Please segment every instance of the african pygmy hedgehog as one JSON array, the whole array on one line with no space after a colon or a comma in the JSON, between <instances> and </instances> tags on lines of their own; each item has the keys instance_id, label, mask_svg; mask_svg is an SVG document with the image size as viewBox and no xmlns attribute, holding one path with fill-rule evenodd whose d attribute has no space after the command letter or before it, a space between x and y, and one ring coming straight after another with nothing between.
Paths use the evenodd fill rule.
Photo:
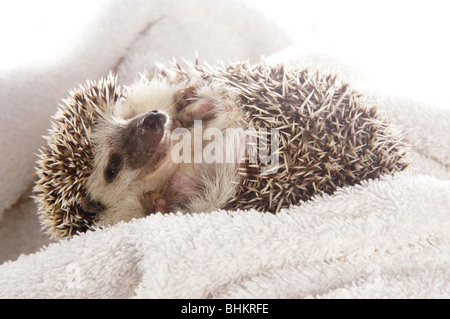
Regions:
<instances>
[{"instance_id":1,"label":"african pygmy hedgehog","mask_svg":"<svg viewBox=\"0 0 450 319\"><path fill-rule=\"evenodd\" d=\"M116 76L110 75L96 83L89 81L71 94L57 113L47 139L48 143L40 152L37 167L38 179L34 189L41 222L47 233L56 238L70 237L78 232L159 212L208 212L222 208L230 210L255 208L260 211L277 212L284 208L323 193L331 194L339 187L403 170L407 166L406 147L401 138L380 115L373 102L338 79L337 75L277 64L271 65L265 62L255 65L244 63L212 66L193 64L183 67L174 62L171 68L160 67L158 73L151 78L145 75L130 87L119 88Z\"/></svg>"}]
</instances>

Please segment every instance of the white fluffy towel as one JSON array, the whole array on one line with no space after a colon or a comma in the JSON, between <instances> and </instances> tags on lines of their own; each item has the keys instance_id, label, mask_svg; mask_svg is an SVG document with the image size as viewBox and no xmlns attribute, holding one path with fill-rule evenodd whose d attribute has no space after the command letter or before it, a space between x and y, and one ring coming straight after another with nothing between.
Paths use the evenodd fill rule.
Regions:
<instances>
[{"instance_id":1,"label":"white fluffy towel","mask_svg":"<svg viewBox=\"0 0 450 319\"><path fill-rule=\"evenodd\" d=\"M332 196L319 197L314 200L276 215L242 211L231 213L220 211L209 214L187 215L155 215L77 237L69 241L58 242L37 253L0 266L0 297L55 298L304 298L312 297L327 298L450 298L450 212L450 182L443 182L429 176L415 176L404 173L340 190Z\"/></svg>"}]
</instances>

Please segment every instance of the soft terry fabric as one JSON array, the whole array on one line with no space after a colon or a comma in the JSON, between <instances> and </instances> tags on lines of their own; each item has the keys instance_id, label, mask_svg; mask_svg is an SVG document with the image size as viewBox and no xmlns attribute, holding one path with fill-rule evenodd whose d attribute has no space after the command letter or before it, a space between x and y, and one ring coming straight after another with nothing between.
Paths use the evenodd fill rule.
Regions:
<instances>
[{"instance_id":1,"label":"soft terry fabric","mask_svg":"<svg viewBox=\"0 0 450 319\"><path fill-rule=\"evenodd\" d=\"M449 257L450 233L450 182L443 182L429 176L417 176L404 173L342 189L332 196L319 197L314 200L276 215L259 213L254 211L229 213L220 211L209 214L187 215L156 215L87 234L51 245L42 251L0 266L0 297L60 298L66 297L103 298L107 297L126 298L130 297L171 298L244 298L363 297L416 298L450 297L450 261Z\"/></svg>"}]
</instances>

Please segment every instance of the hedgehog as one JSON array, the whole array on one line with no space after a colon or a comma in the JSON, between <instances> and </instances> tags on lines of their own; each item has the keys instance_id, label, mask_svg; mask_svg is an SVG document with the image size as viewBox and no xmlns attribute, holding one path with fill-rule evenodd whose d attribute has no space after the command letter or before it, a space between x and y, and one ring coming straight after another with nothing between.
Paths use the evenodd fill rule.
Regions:
<instances>
[{"instance_id":1,"label":"hedgehog","mask_svg":"<svg viewBox=\"0 0 450 319\"><path fill-rule=\"evenodd\" d=\"M302 203L322 194L331 194L340 187L354 185L362 181L401 171L407 167L407 147L400 133L392 127L377 108L376 102L354 89L336 74L280 63L271 64L265 61L255 64L244 62L214 65L187 63L183 67L175 61L170 67L161 66L153 76L143 75L131 86L119 87L116 75L111 74L97 82L90 81L73 90L55 114L46 145L39 151L36 169L37 180L34 189L40 221L45 232L55 238L69 238L76 234L157 213L198 213L219 210L242 210L255 209L262 212L278 213L281 209Z\"/></svg>"}]
</instances>

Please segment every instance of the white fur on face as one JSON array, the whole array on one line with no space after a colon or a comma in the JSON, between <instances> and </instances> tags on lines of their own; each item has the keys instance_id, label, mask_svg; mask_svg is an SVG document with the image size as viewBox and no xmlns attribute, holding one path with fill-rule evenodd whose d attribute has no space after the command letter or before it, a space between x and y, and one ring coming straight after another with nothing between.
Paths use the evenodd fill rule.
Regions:
<instances>
[{"instance_id":1,"label":"white fur on face","mask_svg":"<svg viewBox=\"0 0 450 319\"><path fill-rule=\"evenodd\" d=\"M159 110L165 112L169 119L166 129L165 141L170 143L169 128L177 112L175 98L179 92L192 83L185 83L173 86L161 80L144 78L127 88L127 99L121 101L115 105L110 114L106 114L96 125L91 137L95 155L94 162L94 169L88 181L88 192L91 198L95 201L101 202L106 209L97 215L97 224L102 225L114 224L119 221L142 217L148 214L143 207L142 203L146 192L153 191L160 192L166 185L170 177L175 174L186 177L201 188L202 192L197 196L190 196L184 201L171 208L173 211L198 212L207 212L225 206L236 191L236 183L239 179L238 172L239 161L236 157L234 163L175 163L171 158L170 151L161 162L158 168L143 176L139 169L134 169L123 165L113 181L106 181L104 171L113 152L121 152L119 140L120 136L120 129L125 127L135 117L153 110ZM223 89L220 85L213 84L197 88L199 98L213 102L216 108L216 117L204 123L203 129L214 128L223 131L227 128L235 128L241 125L240 120L242 115L234 102L233 92ZM238 144L227 144L230 139L215 141L217 149L227 150L242 146L243 140L242 136L237 138ZM240 152L232 153L237 157ZM191 155L195 157L194 148ZM190 134L193 139L195 134Z\"/></svg>"}]
</instances>

